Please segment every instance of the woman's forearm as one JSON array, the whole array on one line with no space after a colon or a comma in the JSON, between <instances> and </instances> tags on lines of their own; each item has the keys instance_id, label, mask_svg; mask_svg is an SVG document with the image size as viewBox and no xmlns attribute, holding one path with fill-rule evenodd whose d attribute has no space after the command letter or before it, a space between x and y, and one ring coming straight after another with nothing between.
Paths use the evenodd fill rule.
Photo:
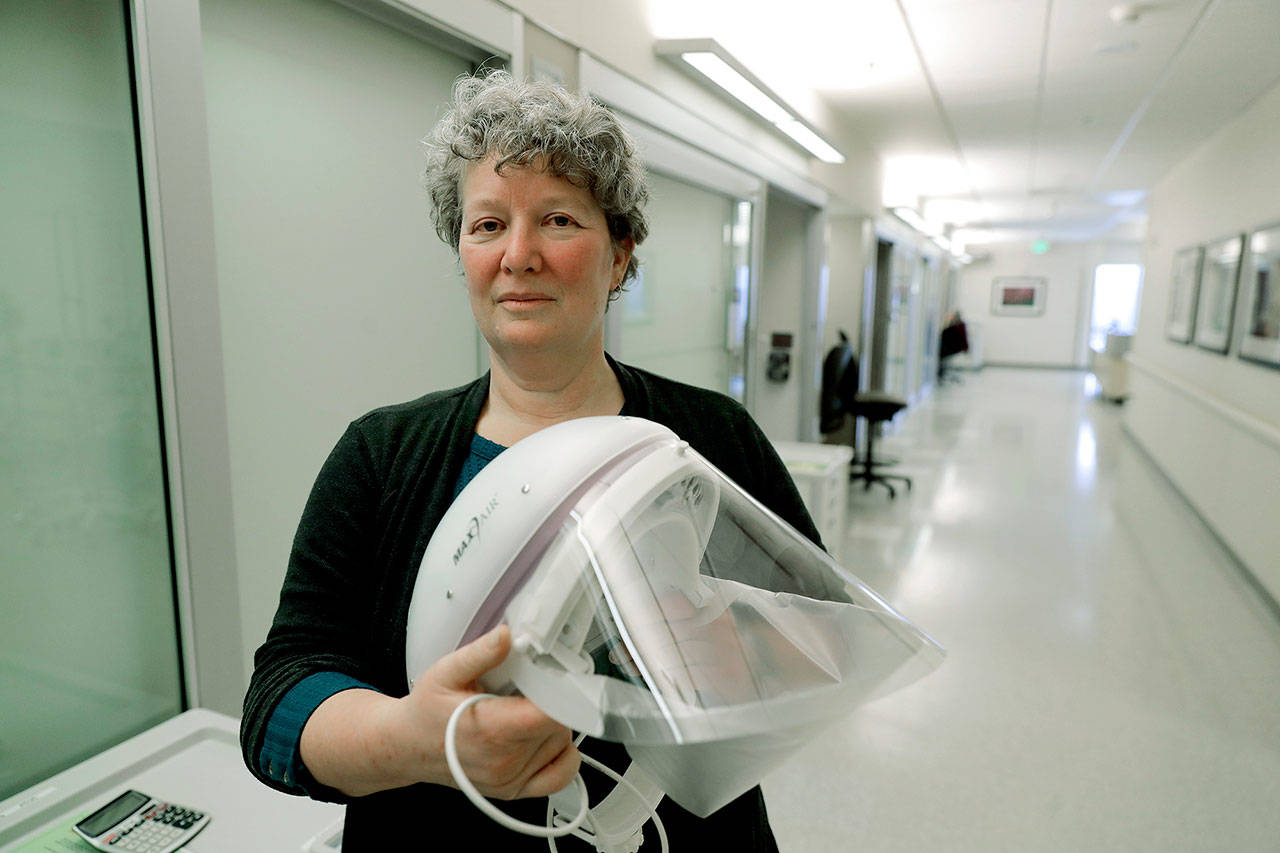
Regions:
<instances>
[{"instance_id":1,"label":"woman's forearm","mask_svg":"<svg viewBox=\"0 0 1280 853\"><path fill-rule=\"evenodd\" d=\"M353 797L422 782L455 785L445 754L445 730L458 705L478 690L477 678L503 662L510 648L510 630L503 626L442 658L419 678L409 696L397 699L369 689L350 689L329 696L313 713L303 728L300 744L301 761L318 782ZM504 799L548 795L569 785L577 771L579 759L570 730L547 716L525 697L495 697L468 710L459 720L456 748L462 771L484 795Z\"/></svg>"},{"instance_id":2,"label":"woman's forearm","mask_svg":"<svg viewBox=\"0 0 1280 853\"><path fill-rule=\"evenodd\" d=\"M299 747L303 764L317 781L350 796L359 796L425 781L442 781L437 772L443 770L447 779L447 766L444 762L442 745L433 751L428 744L416 743L402 732L398 715L400 700L368 689L349 689L330 696L312 713L303 730Z\"/></svg>"}]
</instances>

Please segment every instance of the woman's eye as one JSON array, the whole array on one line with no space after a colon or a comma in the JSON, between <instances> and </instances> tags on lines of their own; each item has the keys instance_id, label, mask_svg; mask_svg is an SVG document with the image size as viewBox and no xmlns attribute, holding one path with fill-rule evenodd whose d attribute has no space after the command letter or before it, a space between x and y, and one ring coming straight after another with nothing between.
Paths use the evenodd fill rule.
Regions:
<instances>
[{"instance_id":1,"label":"woman's eye","mask_svg":"<svg viewBox=\"0 0 1280 853\"><path fill-rule=\"evenodd\" d=\"M500 229L500 223L495 220L483 220L476 225L476 231L483 233L494 233Z\"/></svg>"},{"instance_id":2,"label":"woman's eye","mask_svg":"<svg viewBox=\"0 0 1280 853\"><path fill-rule=\"evenodd\" d=\"M561 214L556 214L548 218L551 224L557 227L567 227L572 224L572 220L569 216Z\"/></svg>"}]
</instances>

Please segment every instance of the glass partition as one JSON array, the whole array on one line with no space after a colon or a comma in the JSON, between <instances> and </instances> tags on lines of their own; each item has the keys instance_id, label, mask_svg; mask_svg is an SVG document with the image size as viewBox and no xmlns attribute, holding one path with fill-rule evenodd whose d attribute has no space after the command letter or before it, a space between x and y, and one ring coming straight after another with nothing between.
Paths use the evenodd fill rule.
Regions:
<instances>
[{"instance_id":1,"label":"glass partition","mask_svg":"<svg viewBox=\"0 0 1280 853\"><path fill-rule=\"evenodd\" d=\"M940 314L945 260L935 256L929 256L924 259L922 270L922 293L919 310L921 337L918 343L915 377L912 390L917 394L932 386L938 370L941 323Z\"/></svg>"},{"instance_id":2,"label":"glass partition","mask_svg":"<svg viewBox=\"0 0 1280 853\"><path fill-rule=\"evenodd\" d=\"M721 391L742 400L744 391L745 339L748 299L750 204L658 173L651 173L652 196L648 209L651 233L639 250L641 272L613 310L622 311L619 358L628 363L688 383Z\"/></svg>"},{"instance_id":3,"label":"glass partition","mask_svg":"<svg viewBox=\"0 0 1280 853\"><path fill-rule=\"evenodd\" d=\"M178 712L182 701L151 313L132 100L127 25L123 4L11 0L0 5L0 355L0 621L0 799Z\"/></svg>"},{"instance_id":4,"label":"glass partition","mask_svg":"<svg viewBox=\"0 0 1280 853\"><path fill-rule=\"evenodd\" d=\"M904 398L909 396L910 359L912 354L911 339L913 312L913 295L918 296L917 268L919 263L918 255L910 248L901 243L894 243L892 252L889 309L887 332L887 355L884 390Z\"/></svg>"}]
</instances>

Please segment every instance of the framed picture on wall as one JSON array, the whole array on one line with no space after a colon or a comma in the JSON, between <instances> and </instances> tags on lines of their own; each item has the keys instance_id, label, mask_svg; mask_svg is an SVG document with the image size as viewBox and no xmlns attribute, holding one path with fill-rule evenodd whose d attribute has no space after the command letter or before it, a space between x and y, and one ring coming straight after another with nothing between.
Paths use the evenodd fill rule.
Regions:
<instances>
[{"instance_id":1,"label":"framed picture on wall","mask_svg":"<svg viewBox=\"0 0 1280 853\"><path fill-rule=\"evenodd\" d=\"M1195 325L1197 300L1204 253L1203 247L1189 247L1177 252L1174 257L1166 329L1168 339L1181 343L1188 344L1192 341Z\"/></svg>"},{"instance_id":2,"label":"framed picture on wall","mask_svg":"<svg viewBox=\"0 0 1280 853\"><path fill-rule=\"evenodd\" d=\"M1196 345L1215 352L1226 353L1229 349L1244 240L1243 234L1211 242L1205 246L1195 319L1194 340Z\"/></svg>"},{"instance_id":3,"label":"framed picture on wall","mask_svg":"<svg viewBox=\"0 0 1280 853\"><path fill-rule=\"evenodd\" d=\"M1280 269L1280 224L1254 231L1249 241L1245 264L1243 294L1245 302L1245 324L1239 354L1243 358L1280 368Z\"/></svg>"},{"instance_id":4,"label":"framed picture on wall","mask_svg":"<svg viewBox=\"0 0 1280 853\"><path fill-rule=\"evenodd\" d=\"M1027 276L1006 276L993 278L991 312L994 315L1030 317L1043 315L1045 308L1047 279L1043 277Z\"/></svg>"}]
</instances>

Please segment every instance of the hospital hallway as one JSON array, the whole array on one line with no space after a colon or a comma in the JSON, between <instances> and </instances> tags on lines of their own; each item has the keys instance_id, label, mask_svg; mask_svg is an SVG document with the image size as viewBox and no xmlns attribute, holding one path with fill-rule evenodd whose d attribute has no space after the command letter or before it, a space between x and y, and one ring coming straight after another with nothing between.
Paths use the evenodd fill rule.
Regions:
<instances>
[{"instance_id":1,"label":"hospital hallway","mask_svg":"<svg viewBox=\"0 0 1280 853\"><path fill-rule=\"evenodd\" d=\"M891 502L881 487L851 489L844 563L949 650L940 669L905 690L865 706L823 743L813 744L764 783L770 812L783 851L1275 851L1280 843L1280 619L1213 535L1123 430L1123 408L1096 398L1085 372L988 368L936 389L882 445L915 480L914 489Z\"/></svg>"}]
</instances>

